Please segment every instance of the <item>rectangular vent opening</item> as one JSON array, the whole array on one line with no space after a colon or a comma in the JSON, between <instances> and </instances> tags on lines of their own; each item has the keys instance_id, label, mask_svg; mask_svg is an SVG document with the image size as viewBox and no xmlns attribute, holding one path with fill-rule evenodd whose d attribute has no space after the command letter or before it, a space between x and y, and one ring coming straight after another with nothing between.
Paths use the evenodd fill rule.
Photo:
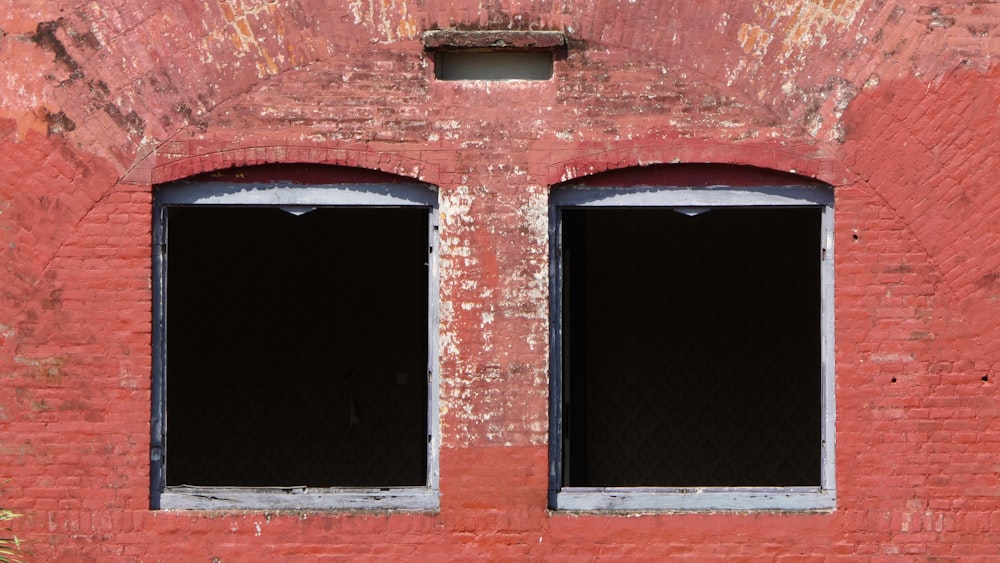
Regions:
<instances>
[{"instance_id":1,"label":"rectangular vent opening","mask_svg":"<svg viewBox=\"0 0 1000 563\"><path fill-rule=\"evenodd\" d=\"M506 51L437 51L435 55L435 77L441 80L485 80L496 81L519 80L549 80L553 74L553 53L549 51L512 52Z\"/></svg>"}]
</instances>

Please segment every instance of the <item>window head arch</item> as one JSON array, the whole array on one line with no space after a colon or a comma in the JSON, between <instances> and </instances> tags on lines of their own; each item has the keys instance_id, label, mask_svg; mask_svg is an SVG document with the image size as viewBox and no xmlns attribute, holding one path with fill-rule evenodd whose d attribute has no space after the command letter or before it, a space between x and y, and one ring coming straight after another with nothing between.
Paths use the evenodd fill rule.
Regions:
<instances>
[{"instance_id":1,"label":"window head arch","mask_svg":"<svg viewBox=\"0 0 1000 563\"><path fill-rule=\"evenodd\" d=\"M550 504L553 508L587 510L664 510L829 509L835 505L834 464L832 190L819 182L773 171L733 166L684 165L641 168L600 174L552 189L552 372Z\"/></svg>"},{"instance_id":2,"label":"window head arch","mask_svg":"<svg viewBox=\"0 0 1000 563\"><path fill-rule=\"evenodd\" d=\"M437 507L437 412L436 303L437 193L431 186L379 173L334 167L284 165L233 169L155 187L154 200L154 373L152 451L152 505L156 508L297 508L431 509Z\"/></svg>"}]
</instances>

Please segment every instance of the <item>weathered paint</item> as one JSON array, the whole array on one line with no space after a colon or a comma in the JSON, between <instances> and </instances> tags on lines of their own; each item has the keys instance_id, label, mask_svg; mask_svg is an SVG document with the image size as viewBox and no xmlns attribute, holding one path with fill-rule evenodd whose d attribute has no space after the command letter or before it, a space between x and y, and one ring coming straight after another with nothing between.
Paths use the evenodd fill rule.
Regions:
<instances>
[{"instance_id":1,"label":"weathered paint","mask_svg":"<svg viewBox=\"0 0 1000 563\"><path fill-rule=\"evenodd\" d=\"M671 2L500 0L303 0L140 3L4 1L0 14L0 455L0 502L28 515L14 523L40 560L359 557L454 558L774 558L993 558L1000 543L997 470L1000 268L995 139L1000 138L999 6L991 3L846 0ZM416 178L439 186L441 201L441 511L431 514L343 513L181 513L148 511L151 184L223 168L269 162L309 162L354 166ZM829 514L656 514L615 517L547 512L548 350L548 187L608 169L669 162L722 162L793 171L836 185L837 446L838 508ZM432 29L552 30L565 33L569 43L549 82L436 82L421 34Z\"/></svg>"}]
</instances>

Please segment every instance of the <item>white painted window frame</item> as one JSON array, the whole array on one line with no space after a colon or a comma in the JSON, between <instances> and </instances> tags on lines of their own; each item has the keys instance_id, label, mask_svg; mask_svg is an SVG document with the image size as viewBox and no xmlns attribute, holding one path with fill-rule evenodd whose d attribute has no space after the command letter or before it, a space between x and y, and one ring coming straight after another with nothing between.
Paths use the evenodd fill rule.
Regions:
<instances>
[{"instance_id":1,"label":"white painted window frame","mask_svg":"<svg viewBox=\"0 0 1000 563\"><path fill-rule=\"evenodd\" d=\"M153 248L153 276L154 308L151 467L151 508L173 510L375 510L432 511L439 509L439 452L440 448L438 336L439 314L438 248L439 242L438 193L430 186L416 183L302 184L279 182L244 184L217 182L178 182L171 185L159 186L154 195ZM218 487L166 486L165 465L168 459L166 417L166 249L167 208L191 205L280 207L294 212L316 207L409 207L426 208L428 212L428 367L430 371L427 392L427 480L423 486L324 488L300 487Z\"/></svg>"},{"instance_id":2,"label":"white painted window frame","mask_svg":"<svg viewBox=\"0 0 1000 563\"><path fill-rule=\"evenodd\" d=\"M557 510L580 511L668 512L673 511L828 511L836 509L835 446L834 262L833 257L834 201L832 188L823 185L737 187L721 185L696 188L681 186L650 186L629 187L566 187L553 189L550 200L551 366L550 393L550 472L549 508ZM817 256L820 261L821 417L821 471L819 486L812 487L563 487L562 396L562 306L561 301L563 278L561 257L563 208L600 208L632 207L685 208L754 208L807 207L821 209L821 232L817 233Z\"/></svg>"}]
</instances>

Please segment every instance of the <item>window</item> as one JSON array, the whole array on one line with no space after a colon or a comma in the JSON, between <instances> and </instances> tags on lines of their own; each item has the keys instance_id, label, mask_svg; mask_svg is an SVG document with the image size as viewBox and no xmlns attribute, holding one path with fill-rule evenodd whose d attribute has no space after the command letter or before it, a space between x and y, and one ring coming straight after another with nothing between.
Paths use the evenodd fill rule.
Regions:
<instances>
[{"instance_id":1,"label":"window","mask_svg":"<svg viewBox=\"0 0 1000 563\"><path fill-rule=\"evenodd\" d=\"M154 508L234 509L331 508L433 509L437 507L436 240L436 193L426 185L391 181L325 183L266 180L267 176L288 177L289 169L280 167L249 182L252 172L227 175L228 181L212 177L160 186L154 195L154 349L152 504Z\"/></svg>"},{"instance_id":2,"label":"window","mask_svg":"<svg viewBox=\"0 0 1000 563\"><path fill-rule=\"evenodd\" d=\"M652 170L643 178L651 184L570 186L553 189L553 335L551 507L575 510L665 510L830 509L835 503L833 466L834 436L832 309L832 192L829 187L795 177L766 177L767 184L680 186Z\"/></svg>"}]
</instances>

